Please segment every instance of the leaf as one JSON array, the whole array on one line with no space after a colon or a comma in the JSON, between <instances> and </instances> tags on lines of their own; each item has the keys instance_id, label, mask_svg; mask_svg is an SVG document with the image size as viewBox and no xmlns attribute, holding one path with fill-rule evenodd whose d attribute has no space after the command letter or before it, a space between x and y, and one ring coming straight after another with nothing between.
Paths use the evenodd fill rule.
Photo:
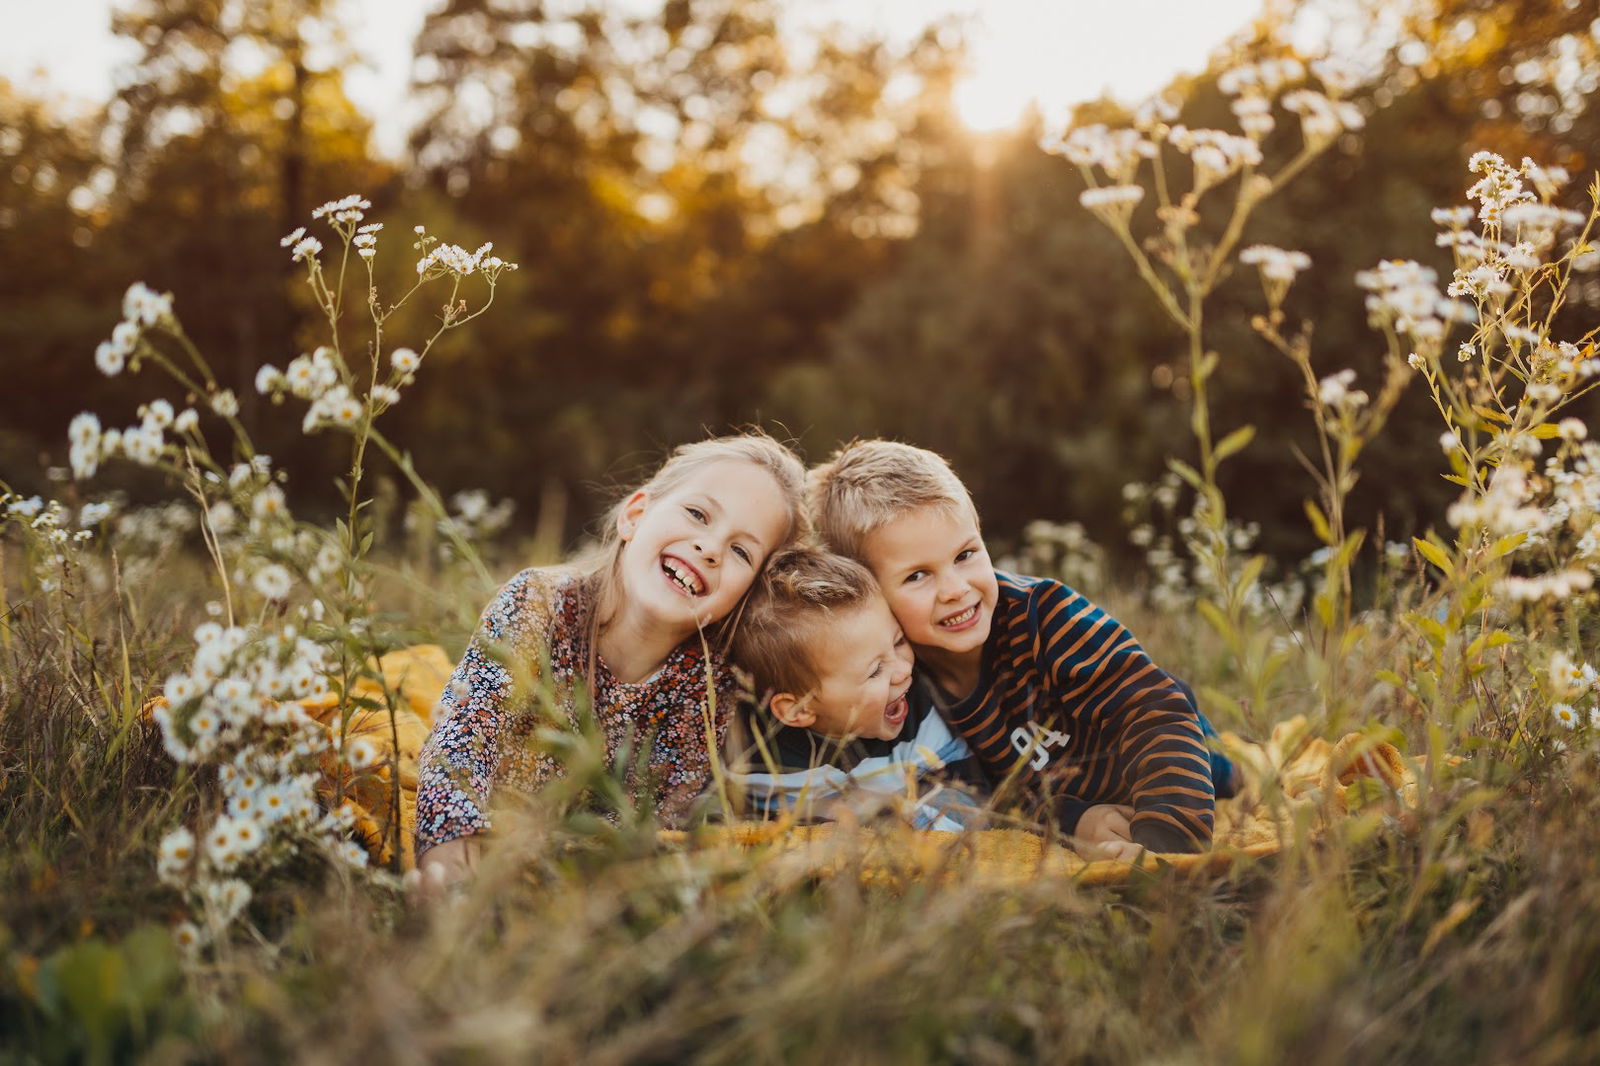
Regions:
<instances>
[{"instance_id":1,"label":"leaf","mask_svg":"<svg viewBox=\"0 0 1600 1066\"><path fill-rule=\"evenodd\" d=\"M1242 599L1247 591L1256 584L1265 565L1266 559L1264 555L1256 555L1246 560L1241 569L1239 577L1234 586L1234 594L1236 598Z\"/></svg>"},{"instance_id":2,"label":"leaf","mask_svg":"<svg viewBox=\"0 0 1600 1066\"><path fill-rule=\"evenodd\" d=\"M1404 620L1412 624L1422 631L1433 646L1437 649L1442 649L1448 641L1448 632L1442 624L1436 620L1416 612L1411 612L1403 616Z\"/></svg>"},{"instance_id":3,"label":"leaf","mask_svg":"<svg viewBox=\"0 0 1600 1066\"><path fill-rule=\"evenodd\" d=\"M1233 627L1229 621L1217 605L1208 600L1198 600L1195 605L1197 612L1201 614L1217 633L1225 639L1230 639L1233 635Z\"/></svg>"},{"instance_id":4,"label":"leaf","mask_svg":"<svg viewBox=\"0 0 1600 1066\"><path fill-rule=\"evenodd\" d=\"M1412 537L1413 543L1420 553L1448 576L1453 573L1453 566L1448 554L1443 547L1430 540L1418 537Z\"/></svg>"},{"instance_id":5,"label":"leaf","mask_svg":"<svg viewBox=\"0 0 1600 1066\"><path fill-rule=\"evenodd\" d=\"M1542 423L1532 428L1531 433L1536 439L1546 440L1554 439L1560 435L1560 430L1558 425L1553 423Z\"/></svg>"},{"instance_id":6,"label":"leaf","mask_svg":"<svg viewBox=\"0 0 1600 1066\"><path fill-rule=\"evenodd\" d=\"M1526 541L1528 534L1524 532L1517 532L1498 538L1490 548L1490 559L1498 559L1514 551Z\"/></svg>"},{"instance_id":7,"label":"leaf","mask_svg":"<svg viewBox=\"0 0 1600 1066\"><path fill-rule=\"evenodd\" d=\"M1177 459L1169 459L1168 464L1170 469L1189 485L1197 491L1202 491L1204 484L1203 479L1195 469L1182 461Z\"/></svg>"},{"instance_id":8,"label":"leaf","mask_svg":"<svg viewBox=\"0 0 1600 1066\"><path fill-rule=\"evenodd\" d=\"M1514 642L1515 638L1505 631L1494 630L1489 632L1483 633L1471 642L1466 651L1466 657L1470 660L1475 659L1484 652Z\"/></svg>"},{"instance_id":9,"label":"leaf","mask_svg":"<svg viewBox=\"0 0 1600 1066\"><path fill-rule=\"evenodd\" d=\"M1420 951L1420 957L1425 958L1430 955L1442 939L1474 913L1481 902L1478 898L1456 900L1439 920L1433 924L1425 938Z\"/></svg>"},{"instance_id":10,"label":"leaf","mask_svg":"<svg viewBox=\"0 0 1600 1066\"><path fill-rule=\"evenodd\" d=\"M1230 456L1240 451L1252 441L1256 433L1254 425L1244 425L1225 436L1216 446L1214 454L1215 461L1219 463Z\"/></svg>"},{"instance_id":11,"label":"leaf","mask_svg":"<svg viewBox=\"0 0 1600 1066\"><path fill-rule=\"evenodd\" d=\"M1395 672L1387 669L1383 669L1375 672L1374 676L1376 680L1386 683L1398 689L1404 690L1406 687L1404 680Z\"/></svg>"},{"instance_id":12,"label":"leaf","mask_svg":"<svg viewBox=\"0 0 1600 1066\"><path fill-rule=\"evenodd\" d=\"M1486 406L1474 404L1471 409L1480 416L1492 422L1497 422L1507 424L1511 422L1510 417L1500 412Z\"/></svg>"},{"instance_id":13,"label":"leaf","mask_svg":"<svg viewBox=\"0 0 1600 1066\"><path fill-rule=\"evenodd\" d=\"M1331 544L1333 539L1329 522L1316 502L1307 498L1304 502L1305 512L1318 539L1325 544Z\"/></svg>"}]
</instances>

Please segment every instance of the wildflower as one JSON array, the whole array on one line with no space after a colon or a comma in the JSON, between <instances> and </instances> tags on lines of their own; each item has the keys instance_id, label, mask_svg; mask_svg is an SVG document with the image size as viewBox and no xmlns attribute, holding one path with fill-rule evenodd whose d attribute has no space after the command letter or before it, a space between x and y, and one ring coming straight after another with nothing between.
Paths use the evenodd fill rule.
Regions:
<instances>
[{"instance_id":1,"label":"wildflower","mask_svg":"<svg viewBox=\"0 0 1600 1066\"><path fill-rule=\"evenodd\" d=\"M389 407L399 403L401 396L399 390L387 385L378 384L372 387L371 396L374 401L384 407Z\"/></svg>"},{"instance_id":2,"label":"wildflower","mask_svg":"<svg viewBox=\"0 0 1600 1066\"><path fill-rule=\"evenodd\" d=\"M1460 230L1471 222L1474 213L1471 207L1462 205L1445 208L1434 208L1429 216L1436 225L1445 226L1453 230Z\"/></svg>"},{"instance_id":3,"label":"wildflower","mask_svg":"<svg viewBox=\"0 0 1600 1066\"><path fill-rule=\"evenodd\" d=\"M224 389L212 395L210 402L213 409L217 414L225 418L232 418L237 416L239 412L239 405L236 397L231 389Z\"/></svg>"},{"instance_id":4,"label":"wildflower","mask_svg":"<svg viewBox=\"0 0 1600 1066\"><path fill-rule=\"evenodd\" d=\"M280 241L280 247L287 248L297 243L305 236L306 230L304 226L300 226L285 236Z\"/></svg>"},{"instance_id":5,"label":"wildflower","mask_svg":"<svg viewBox=\"0 0 1600 1066\"><path fill-rule=\"evenodd\" d=\"M284 374L271 364L266 364L259 368L255 378L255 386L257 393L266 394L279 390L285 386Z\"/></svg>"},{"instance_id":6,"label":"wildflower","mask_svg":"<svg viewBox=\"0 0 1600 1066\"><path fill-rule=\"evenodd\" d=\"M252 895L250 887L243 881L235 878L205 885L204 895L220 923L225 924L234 920L248 904Z\"/></svg>"},{"instance_id":7,"label":"wildflower","mask_svg":"<svg viewBox=\"0 0 1600 1066\"><path fill-rule=\"evenodd\" d=\"M180 433L190 433L198 429L198 413L192 408L186 408L174 418L173 427L174 431Z\"/></svg>"},{"instance_id":8,"label":"wildflower","mask_svg":"<svg viewBox=\"0 0 1600 1066\"><path fill-rule=\"evenodd\" d=\"M222 869L229 869L237 862L239 851L236 841L237 822L228 815L220 815L207 832L205 845L207 857L217 866Z\"/></svg>"},{"instance_id":9,"label":"wildflower","mask_svg":"<svg viewBox=\"0 0 1600 1066\"><path fill-rule=\"evenodd\" d=\"M321 251L323 246L317 238L307 236L295 243L292 254L292 260L298 262L308 258L314 259Z\"/></svg>"},{"instance_id":10,"label":"wildflower","mask_svg":"<svg viewBox=\"0 0 1600 1066\"><path fill-rule=\"evenodd\" d=\"M287 598L292 586L291 577L287 569L278 564L270 564L256 573L253 583L255 588L261 595L270 600L279 601Z\"/></svg>"},{"instance_id":11,"label":"wildflower","mask_svg":"<svg viewBox=\"0 0 1600 1066\"><path fill-rule=\"evenodd\" d=\"M1292 282L1297 274L1309 268L1311 261L1304 252L1290 251L1267 245L1254 245L1243 250L1239 257L1241 262L1250 265L1256 265L1264 279L1280 282Z\"/></svg>"},{"instance_id":12,"label":"wildflower","mask_svg":"<svg viewBox=\"0 0 1600 1066\"><path fill-rule=\"evenodd\" d=\"M1482 265L1470 270L1456 272L1447 292L1450 296L1470 297L1480 301L1509 295L1512 291L1512 286L1504 280L1496 267L1489 265Z\"/></svg>"},{"instance_id":13,"label":"wildflower","mask_svg":"<svg viewBox=\"0 0 1600 1066\"><path fill-rule=\"evenodd\" d=\"M1303 135L1308 144L1321 144L1330 141L1344 131L1360 129L1366 121L1359 107L1346 101L1339 101L1309 90L1298 90L1285 95L1281 101L1283 106L1301 117Z\"/></svg>"},{"instance_id":14,"label":"wildflower","mask_svg":"<svg viewBox=\"0 0 1600 1066\"><path fill-rule=\"evenodd\" d=\"M336 856L352 867L365 867L368 863L369 857L366 851L353 841L346 840L339 843L335 849Z\"/></svg>"},{"instance_id":15,"label":"wildflower","mask_svg":"<svg viewBox=\"0 0 1600 1066\"><path fill-rule=\"evenodd\" d=\"M203 945L204 941L201 931L194 923L187 921L180 921L172 926L172 936L173 942L180 952L188 956L193 956Z\"/></svg>"},{"instance_id":16,"label":"wildflower","mask_svg":"<svg viewBox=\"0 0 1600 1066\"><path fill-rule=\"evenodd\" d=\"M257 517L268 518L276 516L284 512L286 506L283 492L276 484L268 484L257 493L252 503L252 511Z\"/></svg>"},{"instance_id":17,"label":"wildflower","mask_svg":"<svg viewBox=\"0 0 1600 1066\"><path fill-rule=\"evenodd\" d=\"M97 448L101 431L101 425L97 416L89 412L82 412L74 417L70 423L68 437L72 443Z\"/></svg>"},{"instance_id":18,"label":"wildflower","mask_svg":"<svg viewBox=\"0 0 1600 1066\"><path fill-rule=\"evenodd\" d=\"M1506 578L1497 584L1496 591L1505 598L1513 602L1536 602L1549 599L1558 601L1567 599L1576 592L1587 590L1593 583L1593 575L1586 569L1571 569L1527 578L1515 576Z\"/></svg>"},{"instance_id":19,"label":"wildflower","mask_svg":"<svg viewBox=\"0 0 1600 1066\"><path fill-rule=\"evenodd\" d=\"M1338 96L1346 95L1366 82L1367 77L1345 58L1329 57L1314 61L1310 65L1311 70L1331 95Z\"/></svg>"},{"instance_id":20,"label":"wildflower","mask_svg":"<svg viewBox=\"0 0 1600 1066\"><path fill-rule=\"evenodd\" d=\"M100 524L107 520L114 512L114 505L108 502L92 502L84 505L80 512L79 523L81 528L89 528Z\"/></svg>"},{"instance_id":21,"label":"wildflower","mask_svg":"<svg viewBox=\"0 0 1600 1066\"><path fill-rule=\"evenodd\" d=\"M120 373L124 366L126 354L116 347L110 341L103 341L96 347L95 358L96 366L105 376L112 377Z\"/></svg>"},{"instance_id":22,"label":"wildflower","mask_svg":"<svg viewBox=\"0 0 1600 1066\"><path fill-rule=\"evenodd\" d=\"M1340 410L1353 410L1363 406L1368 402L1369 396L1362 390L1353 390L1348 387L1355 381L1355 370L1346 369L1322 379L1319 383L1318 400L1322 405Z\"/></svg>"},{"instance_id":23,"label":"wildflower","mask_svg":"<svg viewBox=\"0 0 1600 1066\"><path fill-rule=\"evenodd\" d=\"M1594 706L1590 708L1588 715L1588 721L1591 728L1600 729L1600 706Z\"/></svg>"},{"instance_id":24,"label":"wildflower","mask_svg":"<svg viewBox=\"0 0 1600 1066\"><path fill-rule=\"evenodd\" d=\"M123 452L131 460L142 465L153 465L160 460L164 445L164 441L160 429L152 424L145 424L140 427L128 429L122 433L121 442Z\"/></svg>"},{"instance_id":25,"label":"wildflower","mask_svg":"<svg viewBox=\"0 0 1600 1066\"><path fill-rule=\"evenodd\" d=\"M1569 698L1580 695L1594 688L1597 680L1600 676L1591 664L1576 662L1563 651L1558 650L1552 655L1549 670L1552 689L1558 695L1564 698Z\"/></svg>"},{"instance_id":26,"label":"wildflower","mask_svg":"<svg viewBox=\"0 0 1600 1066\"><path fill-rule=\"evenodd\" d=\"M1143 199L1145 191L1141 185L1117 185L1087 189L1079 195L1080 203L1091 210L1117 213L1124 208L1129 210Z\"/></svg>"},{"instance_id":27,"label":"wildflower","mask_svg":"<svg viewBox=\"0 0 1600 1066\"><path fill-rule=\"evenodd\" d=\"M311 360L303 355L291 361L284 375L284 383L291 393L301 398L311 398L313 389L317 380L316 370Z\"/></svg>"},{"instance_id":28,"label":"wildflower","mask_svg":"<svg viewBox=\"0 0 1600 1066\"><path fill-rule=\"evenodd\" d=\"M395 349L391 356L391 365L396 372L406 375L412 374L420 365L421 358L413 349L403 347Z\"/></svg>"},{"instance_id":29,"label":"wildflower","mask_svg":"<svg viewBox=\"0 0 1600 1066\"><path fill-rule=\"evenodd\" d=\"M233 821L232 832L233 841L241 854L250 854L259 848L265 840L265 835L259 823L253 818L241 818Z\"/></svg>"},{"instance_id":30,"label":"wildflower","mask_svg":"<svg viewBox=\"0 0 1600 1066\"><path fill-rule=\"evenodd\" d=\"M351 741L347 747L345 754L348 765L353 769L362 769L375 765L380 759L380 752L376 745L368 738L360 737Z\"/></svg>"},{"instance_id":31,"label":"wildflower","mask_svg":"<svg viewBox=\"0 0 1600 1066\"><path fill-rule=\"evenodd\" d=\"M1563 440L1571 442L1578 442L1584 440L1587 435L1587 428L1585 423L1577 418L1570 417L1560 420L1557 428L1559 437Z\"/></svg>"},{"instance_id":32,"label":"wildflower","mask_svg":"<svg viewBox=\"0 0 1600 1066\"><path fill-rule=\"evenodd\" d=\"M1133 129L1111 130L1103 124L1093 124L1073 129L1061 144L1062 153L1072 162L1083 168L1098 167L1104 171L1114 184L1129 183L1142 160L1156 157L1157 146Z\"/></svg>"},{"instance_id":33,"label":"wildflower","mask_svg":"<svg viewBox=\"0 0 1600 1066\"><path fill-rule=\"evenodd\" d=\"M1530 384L1525 390L1527 399L1532 402L1544 406L1550 406L1558 402L1562 395L1560 387L1552 383L1545 382Z\"/></svg>"},{"instance_id":34,"label":"wildflower","mask_svg":"<svg viewBox=\"0 0 1600 1066\"><path fill-rule=\"evenodd\" d=\"M170 869L176 870L187 868L196 854L196 840L193 833L185 827L177 827L167 833L163 838L159 846L159 862L163 871Z\"/></svg>"},{"instance_id":35,"label":"wildflower","mask_svg":"<svg viewBox=\"0 0 1600 1066\"><path fill-rule=\"evenodd\" d=\"M1579 719L1575 708L1570 704L1563 702L1557 702L1552 705L1552 712L1557 721L1568 729L1576 728Z\"/></svg>"}]
</instances>

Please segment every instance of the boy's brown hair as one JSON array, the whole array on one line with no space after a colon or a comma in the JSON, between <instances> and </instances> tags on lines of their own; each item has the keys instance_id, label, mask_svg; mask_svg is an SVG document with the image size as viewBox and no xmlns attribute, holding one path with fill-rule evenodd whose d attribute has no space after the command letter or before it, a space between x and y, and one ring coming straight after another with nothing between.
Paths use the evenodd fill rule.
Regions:
<instances>
[{"instance_id":1,"label":"boy's brown hair","mask_svg":"<svg viewBox=\"0 0 1600 1066\"><path fill-rule=\"evenodd\" d=\"M819 683L818 673L811 647L831 611L852 610L879 594L877 583L868 569L852 559L814 547L790 548L772 556L752 591L731 648L733 661L752 675L759 695L786 693L802 698Z\"/></svg>"},{"instance_id":2,"label":"boy's brown hair","mask_svg":"<svg viewBox=\"0 0 1600 1066\"><path fill-rule=\"evenodd\" d=\"M807 499L818 537L832 550L855 559L863 559L866 539L879 528L909 512L930 506L978 516L968 491L944 457L923 448L888 440L853 441L839 449L828 461L813 468L808 475Z\"/></svg>"}]
</instances>

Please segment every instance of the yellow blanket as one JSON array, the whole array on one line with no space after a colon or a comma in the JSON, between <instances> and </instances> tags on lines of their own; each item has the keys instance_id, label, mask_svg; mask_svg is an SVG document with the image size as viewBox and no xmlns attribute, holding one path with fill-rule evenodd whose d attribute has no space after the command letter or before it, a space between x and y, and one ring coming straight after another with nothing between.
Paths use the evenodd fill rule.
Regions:
<instances>
[{"instance_id":1,"label":"yellow blanket","mask_svg":"<svg viewBox=\"0 0 1600 1066\"><path fill-rule=\"evenodd\" d=\"M1072 877L1087 885L1121 883L1140 870L1170 869L1187 874L1222 874L1238 863L1273 854L1302 834L1314 838L1334 819L1346 817L1354 807L1374 803L1395 809L1415 804L1418 776L1392 745L1351 732L1335 745L1312 735L1303 715L1278 724L1265 744L1254 743L1223 733L1223 748L1242 766L1248 783L1238 797L1218 802L1213 850L1202 854L1144 855L1138 863L1116 860L1091 861L1039 834L1013 828L961 833L918 831L903 826L877 827L867 831L841 824L799 826L776 823L750 823L685 832L662 832L663 839L697 849L746 849L764 846L776 849L780 871L823 877L854 869L863 879L900 885L942 876L957 876L987 883L1009 884L1040 876Z\"/></svg>"},{"instance_id":2,"label":"yellow blanket","mask_svg":"<svg viewBox=\"0 0 1600 1066\"><path fill-rule=\"evenodd\" d=\"M1419 763L1408 763L1392 745L1352 732L1335 744L1313 735L1304 716L1278 723L1264 743L1250 742L1228 732L1221 737L1224 749L1242 768L1247 782L1240 796L1218 803L1213 851L1196 855L1145 855L1139 863L1085 860L1063 845L1035 833L1014 829L994 829L957 834L882 825L861 831L831 823L803 826L768 821L660 833L665 844L703 851L772 848L783 869L806 875L828 875L853 869L866 879L891 881L952 874L1008 883L1041 875L1073 876L1088 884L1125 881L1138 867L1200 873L1225 871L1236 862L1277 852L1299 834L1316 836L1333 820L1371 802L1399 809L1415 804ZM346 743L363 736L385 753L378 768L351 774L333 754L325 757L321 796L351 807L360 839L376 863L390 863L398 840L402 867L411 869L418 757L429 731L434 708L453 667L439 646L425 645L389 653L377 662L384 684L363 680L350 693L386 707L385 688L396 697L396 713L357 706L344 726ZM300 703L313 717L337 734L342 702L331 694Z\"/></svg>"},{"instance_id":3,"label":"yellow blanket","mask_svg":"<svg viewBox=\"0 0 1600 1066\"><path fill-rule=\"evenodd\" d=\"M1370 801L1403 808L1416 802L1416 770L1392 745L1352 732L1335 744L1312 735L1306 718L1299 716L1278 724L1264 743L1249 742L1229 732L1221 738L1225 750L1242 768L1247 783L1238 797L1218 803L1213 851L1197 855L1146 855L1139 864L1148 870L1164 866L1195 873L1224 871L1240 860L1272 854L1301 833L1316 835L1331 821ZM1045 874L1074 876L1087 883L1111 883L1129 878L1136 865L1120 861L1087 861L1061 844L1024 830L995 829L959 834L891 827L858 833L830 824L799 826L775 822L756 822L688 831L661 831L664 843L697 849L777 848L786 867L819 875L857 868L865 877L887 879L951 872L986 880L1010 881ZM389 654L379 664L388 685L399 695L399 761L403 865L411 868L417 757L428 730L433 707L452 669L441 648L428 645ZM393 815L386 776L345 783L345 794L359 806L364 838L376 861L391 858ZM352 716L347 732L388 746L390 729L387 712L365 711ZM338 706L331 696L308 708L326 722L333 722Z\"/></svg>"}]
</instances>

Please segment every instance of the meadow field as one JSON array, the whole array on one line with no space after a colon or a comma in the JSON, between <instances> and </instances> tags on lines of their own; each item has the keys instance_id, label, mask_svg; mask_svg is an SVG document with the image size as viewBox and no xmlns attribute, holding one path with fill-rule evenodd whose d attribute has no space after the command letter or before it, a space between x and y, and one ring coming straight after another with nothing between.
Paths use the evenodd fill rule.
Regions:
<instances>
[{"instance_id":1,"label":"meadow field","mask_svg":"<svg viewBox=\"0 0 1600 1066\"><path fill-rule=\"evenodd\" d=\"M1376 110L1368 76L1332 58L1304 62L1280 48L1213 72L1218 128L1195 128L1179 98L1160 97L1112 122L1081 122L1046 145L1052 164L1073 169L1077 212L1126 268L1125 314L1164 329L1181 383L1148 418L1179 426L1184 440L1146 481L1099 460L1093 476L1115 486L1115 542L1062 517L1048 486L1010 486L1006 509L1036 499L1038 519L993 534L999 565L1063 579L1121 619L1227 734L1258 743L1296 721L1304 738L1394 752L1408 787L1380 775L1290 798L1284 759L1247 762L1250 805L1284 814L1273 847L1192 870L1159 860L1108 880L1049 870L995 880L959 858L975 839L946 840L949 863L897 863L911 831L890 818L839 826L826 863L800 863L780 843L713 847L726 799L705 805L711 827L665 837L652 811L633 806L594 734L551 726L533 737L568 773L516 811L465 892L427 905L410 886L404 809L431 700L402 693L381 657L430 644L454 661L497 587L520 568L567 559L575 543L559 492L520 522L503 494L426 476L450 434L391 430L408 411L450 409L472 336L509 314L503 296L541 264L496 245L346 194L298 217L270 250L293 276L306 322L283 355L239 369L188 331L185 295L129 278L107 338L76 353L71 377L111 383L137 405L135 421L81 404L41 474L0 469L0 1062L1171 1063L1576 1063L1600 1060L1600 453L1590 434L1600 363L1591 309L1600 176L1466 144L1446 203L1405 202L1448 268L1390 255L1358 263L1316 261L1273 211L1296 182L1339 169ZM1317 295L1335 273L1360 293L1368 331L1362 359L1317 334ZM1294 534L1263 528L1235 498L1241 483L1293 516ZM1377 478L1424 513L1391 523L1361 495ZM1275 380L1287 402L1241 409L1232 382ZM1261 453L1296 480L1260 482ZM894 391L915 393L918 381L895 364ZM604 434L586 408L567 427ZM335 474L306 490L305 470Z\"/></svg>"}]
</instances>

